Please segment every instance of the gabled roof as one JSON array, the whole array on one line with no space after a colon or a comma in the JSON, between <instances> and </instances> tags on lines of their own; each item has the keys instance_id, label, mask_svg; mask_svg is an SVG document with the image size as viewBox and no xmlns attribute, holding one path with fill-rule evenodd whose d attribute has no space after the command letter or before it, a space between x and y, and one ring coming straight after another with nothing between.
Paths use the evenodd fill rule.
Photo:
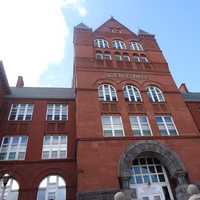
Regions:
<instances>
[{"instance_id":1,"label":"gabled roof","mask_svg":"<svg viewBox=\"0 0 200 200\"><path fill-rule=\"evenodd\" d=\"M75 99L75 90L72 88L57 88L39 87L25 87L21 88L15 87L10 87L11 91L11 94L4 96L7 98L15 98L40 99L62 99L71 100Z\"/></svg>"},{"instance_id":2,"label":"gabled roof","mask_svg":"<svg viewBox=\"0 0 200 200\"><path fill-rule=\"evenodd\" d=\"M121 23L113 17L112 17L109 19L96 29L95 32L99 31L104 27L114 22L115 23L120 27L128 31L129 33L134 35L137 36L137 35L128 28Z\"/></svg>"},{"instance_id":3,"label":"gabled roof","mask_svg":"<svg viewBox=\"0 0 200 200\"><path fill-rule=\"evenodd\" d=\"M190 92L186 93L182 93L182 95L185 101L188 102L200 102L200 93L194 92Z\"/></svg>"}]
</instances>

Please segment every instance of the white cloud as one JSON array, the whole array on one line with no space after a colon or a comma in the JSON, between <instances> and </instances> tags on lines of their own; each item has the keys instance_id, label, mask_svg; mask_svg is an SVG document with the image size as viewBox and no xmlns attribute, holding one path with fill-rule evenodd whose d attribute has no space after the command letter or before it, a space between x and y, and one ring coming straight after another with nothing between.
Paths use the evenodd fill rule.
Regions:
<instances>
[{"instance_id":1,"label":"white cloud","mask_svg":"<svg viewBox=\"0 0 200 200\"><path fill-rule=\"evenodd\" d=\"M69 33L68 30L68 26L64 18L62 10L63 7L76 9L79 12L80 16L84 16L88 13L83 6L83 2L79 0L10 0L0 0L0 25L1 29L0 34L0 60L4 60L3 61L10 84L15 86L15 82L18 75L24 75L25 85L39 85L38 81L41 74L48 68L48 64L60 63L64 57L64 45Z\"/></svg>"},{"instance_id":2,"label":"white cloud","mask_svg":"<svg viewBox=\"0 0 200 200\"><path fill-rule=\"evenodd\" d=\"M87 15L87 11L85 7L84 8L83 3L86 1L84 0L62 0L62 4L67 7L73 7L73 8L78 10L78 11L81 16L85 16Z\"/></svg>"}]
</instances>

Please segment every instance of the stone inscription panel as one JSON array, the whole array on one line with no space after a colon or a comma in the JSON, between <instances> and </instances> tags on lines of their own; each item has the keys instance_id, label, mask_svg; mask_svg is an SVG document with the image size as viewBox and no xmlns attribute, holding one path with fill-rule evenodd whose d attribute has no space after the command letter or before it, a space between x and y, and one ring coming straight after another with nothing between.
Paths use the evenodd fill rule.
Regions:
<instances>
[{"instance_id":1,"label":"stone inscription panel","mask_svg":"<svg viewBox=\"0 0 200 200\"><path fill-rule=\"evenodd\" d=\"M114 78L127 79L142 80L149 80L149 77L146 75L142 74L138 74L124 73L107 73L105 74L106 78Z\"/></svg>"}]
</instances>

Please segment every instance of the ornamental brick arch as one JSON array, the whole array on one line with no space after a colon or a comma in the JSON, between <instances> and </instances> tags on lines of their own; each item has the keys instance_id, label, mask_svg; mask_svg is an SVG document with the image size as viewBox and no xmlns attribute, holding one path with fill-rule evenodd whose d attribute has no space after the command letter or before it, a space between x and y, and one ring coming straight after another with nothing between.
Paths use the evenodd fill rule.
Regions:
<instances>
[{"instance_id":1,"label":"ornamental brick arch","mask_svg":"<svg viewBox=\"0 0 200 200\"><path fill-rule=\"evenodd\" d=\"M134 144L131 144L128 148L127 150L122 156L119 163L119 169L118 174L119 172L119 177L123 177L128 176L132 173L131 172L130 168L133 160L135 160L138 156L145 155L152 155L156 158L160 160L160 161L168 170L171 177L173 177L177 176L177 174L181 172L186 173L185 167L184 166L182 162L176 153L167 147L162 144L161 144L156 141L145 141Z\"/></svg>"},{"instance_id":2,"label":"ornamental brick arch","mask_svg":"<svg viewBox=\"0 0 200 200\"><path fill-rule=\"evenodd\" d=\"M146 91L148 86L154 86L158 87L161 91L166 91L167 90L166 86L162 84L160 82L152 81L147 80L149 81L144 81L142 85L143 85L143 89Z\"/></svg>"},{"instance_id":3,"label":"ornamental brick arch","mask_svg":"<svg viewBox=\"0 0 200 200\"><path fill-rule=\"evenodd\" d=\"M66 171L59 168L60 169L56 168L51 168L47 169L44 169L46 170L42 171L35 177L34 182L35 183L33 183L36 188L38 188L39 185L44 178L51 175L56 175L62 177L65 181L66 185L68 184L66 183L70 181L68 181L67 181L69 177L67 177Z\"/></svg>"},{"instance_id":4,"label":"ornamental brick arch","mask_svg":"<svg viewBox=\"0 0 200 200\"><path fill-rule=\"evenodd\" d=\"M136 87L141 91L142 89L142 84L138 81L136 81L131 79L128 79L120 81L120 83L119 83L121 87L122 91L123 89L126 85L132 85Z\"/></svg>"},{"instance_id":5,"label":"ornamental brick arch","mask_svg":"<svg viewBox=\"0 0 200 200\"><path fill-rule=\"evenodd\" d=\"M188 199L187 187L188 187L187 173L183 163L182 162L177 154L166 146L156 141L152 141L147 140L149 141L144 141L133 144L130 144L127 149L126 152L123 153L119 162L118 169L118 175L121 180L127 180L127 177L130 177L132 173L131 171L132 161L136 159L139 156L148 156L153 157L158 159L164 167L168 170L170 178L175 178L177 181L177 185L175 191L177 200L184 200Z\"/></svg>"},{"instance_id":6,"label":"ornamental brick arch","mask_svg":"<svg viewBox=\"0 0 200 200\"><path fill-rule=\"evenodd\" d=\"M99 79L92 84L93 87L98 88L100 85L105 84L109 84L116 88L117 90L118 84L116 83L117 82L112 79L106 78L104 79Z\"/></svg>"}]
</instances>

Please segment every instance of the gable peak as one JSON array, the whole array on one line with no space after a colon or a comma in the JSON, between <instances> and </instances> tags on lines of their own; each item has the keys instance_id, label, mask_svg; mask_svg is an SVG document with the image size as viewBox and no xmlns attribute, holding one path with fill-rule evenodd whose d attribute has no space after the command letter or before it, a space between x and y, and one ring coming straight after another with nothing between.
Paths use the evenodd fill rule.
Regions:
<instances>
[{"instance_id":1,"label":"gable peak","mask_svg":"<svg viewBox=\"0 0 200 200\"><path fill-rule=\"evenodd\" d=\"M123 32L127 34L135 35L136 37L136 34L134 33L128 28L117 20L112 16L108 19L108 20L104 22L101 26L96 29L95 32L116 32L120 33Z\"/></svg>"}]
</instances>

